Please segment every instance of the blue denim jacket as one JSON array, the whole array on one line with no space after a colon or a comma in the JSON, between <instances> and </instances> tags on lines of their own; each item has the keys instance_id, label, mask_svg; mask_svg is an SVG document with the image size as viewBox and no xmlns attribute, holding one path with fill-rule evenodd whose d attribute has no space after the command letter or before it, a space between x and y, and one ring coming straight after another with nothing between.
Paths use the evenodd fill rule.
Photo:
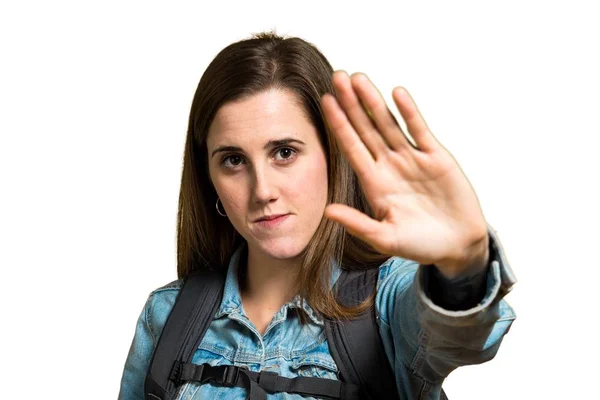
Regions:
<instances>
[{"instance_id":1,"label":"blue denim jacket","mask_svg":"<svg viewBox=\"0 0 600 400\"><path fill-rule=\"evenodd\" d=\"M419 399L438 399L443 379L454 369L462 365L482 363L493 358L516 316L513 310L502 298L510 289L515 279L494 230L488 225L490 240L497 254L490 253L485 296L478 305L468 310L456 311L445 310L432 302L423 288L426 283L425 267L413 261L394 256L390 258L379 267L376 302L379 329L389 361L395 372L396 380L401 398L413 398L415 392L421 393ZM244 314L237 278L238 265L246 242L235 250L230 262L221 304L191 362L198 364L246 366L251 371L272 371L289 378L302 376L338 379L338 369L329 351L322 317L296 296L276 313L262 336ZM152 354L167 318L174 304L182 284L180 279L155 290L150 294L139 318L122 376L119 399L123 400L144 399L144 381ZM177 400L220 399L246 399L246 390L239 387L224 387L208 383L201 385L191 382L179 386ZM269 399L308 399L296 394L279 393L267 395ZM301 307L309 318L309 324L301 325L296 312L289 311ZM332 285L340 274L339 266L334 263Z\"/></svg>"}]
</instances>

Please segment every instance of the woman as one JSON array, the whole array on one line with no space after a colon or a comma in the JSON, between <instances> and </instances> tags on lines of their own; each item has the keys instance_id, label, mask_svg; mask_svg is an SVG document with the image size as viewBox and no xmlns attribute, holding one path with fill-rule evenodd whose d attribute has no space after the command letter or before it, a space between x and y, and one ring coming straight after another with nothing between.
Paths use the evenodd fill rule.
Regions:
<instances>
[{"instance_id":1,"label":"woman","mask_svg":"<svg viewBox=\"0 0 600 400\"><path fill-rule=\"evenodd\" d=\"M387 108L382 97L364 74L349 76L343 71L334 72L326 59L314 46L300 39L265 33L230 45L218 54L202 76L193 101L186 143L178 215L178 280L151 293L138 322L121 381L120 399L143 399L145 375L157 342L184 280L199 269L214 269L226 276L222 301L192 360L193 364L234 365L253 371L272 371L285 378L306 377L338 379L338 367L330 354L322 320L351 318L374 306L384 350L395 375L399 398L439 399L443 380L457 366L484 362L494 357L516 314L502 298L515 281L494 232L485 220L475 193L454 158L433 136L406 89L396 88L392 95L415 144L410 142ZM377 268L377 291L358 307L347 307L337 302L331 289L342 270ZM241 387L227 387L214 383L186 382L179 387L178 399L246 399L247 391ZM269 398L302 398L297 393L270 393Z\"/></svg>"}]
</instances>

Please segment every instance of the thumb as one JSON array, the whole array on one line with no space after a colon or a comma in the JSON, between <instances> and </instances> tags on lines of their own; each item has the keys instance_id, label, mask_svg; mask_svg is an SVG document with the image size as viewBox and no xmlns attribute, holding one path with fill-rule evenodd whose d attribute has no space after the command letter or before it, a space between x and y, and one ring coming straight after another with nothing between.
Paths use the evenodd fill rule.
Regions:
<instances>
[{"instance_id":1,"label":"thumb","mask_svg":"<svg viewBox=\"0 0 600 400\"><path fill-rule=\"evenodd\" d=\"M339 223L345 227L349 233L372 245L377 242L376 238L380 236L381 230L381 222L371 218L365 214L353 208L343 204L330 204L325 209L324 216L329 219Z\"/></svg>"}]
</instances>

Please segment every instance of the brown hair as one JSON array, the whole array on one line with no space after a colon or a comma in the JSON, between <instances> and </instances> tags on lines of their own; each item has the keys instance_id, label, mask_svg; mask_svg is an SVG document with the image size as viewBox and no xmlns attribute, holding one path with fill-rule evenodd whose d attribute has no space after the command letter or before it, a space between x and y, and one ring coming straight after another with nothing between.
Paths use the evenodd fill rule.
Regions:
<instances>
[{"instance_id":1,"label":"brown hair","mask_svg":"<svg viewBox=\"0 0 600 400\"><path fill-rule=\"evenodd\" d=\"M314 45L296 37L285 38L272 32L264 32L229 45L218 53L202 76L194 96L190 114L184 154L178 213L177 242L178 278L185 278L198 269L206 268L225 272L233 252L244 239L237 232L229 220L218 215L215 208L217 194L208 175L208 160L206 144L209 127L218 109L225 103L246 98L252 95L272 88L290 91L295 94L307 115L317 129L327 157L328 189L327 203L344 203L372 217L372 213L353 169L339 148L335 138L326 125L319 100L326 92L335 95L332 81L333 69L325 57ZM337 303L330 289L330 272L332 258L344 269L376 268L391 256L381 254L369 245L346 232L343 226L324 217L301 256L302 262L297 280L298 292L312 308L330 318L351 318L374 304L374 294L356 308L347 308Z\"/></svg>"}]
</instances>

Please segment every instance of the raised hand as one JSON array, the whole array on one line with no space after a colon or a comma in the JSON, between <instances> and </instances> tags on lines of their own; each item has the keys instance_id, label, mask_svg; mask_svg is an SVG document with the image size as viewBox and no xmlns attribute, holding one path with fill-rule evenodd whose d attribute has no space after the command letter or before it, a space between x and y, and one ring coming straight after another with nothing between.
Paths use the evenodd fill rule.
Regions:
<instances>
[{"instance_id":1,"label":"raised hand","mask_svg":"<svg viewBox=\"0 0 600 400\"><path fill-rule=\"evenodd\" d=\"M339 145L355 171L368 201L375 214L376 220L351 207L341 204L329 204L325 210L325 217L340 223L353 235L368 243L382 253L398 256L425 264L435 264L448 278L488 265L488 242L487 225L477 197L470 183L454 158L434 137L406 89L397 86L392 93L393 99L416 145L411 144L387 107L381 95L365 74L359 73L349 77L345 71L335 71L333 78L336 95L327 94L320 100L328 126L336 136Z\"/></svg>"}]
</instances>

